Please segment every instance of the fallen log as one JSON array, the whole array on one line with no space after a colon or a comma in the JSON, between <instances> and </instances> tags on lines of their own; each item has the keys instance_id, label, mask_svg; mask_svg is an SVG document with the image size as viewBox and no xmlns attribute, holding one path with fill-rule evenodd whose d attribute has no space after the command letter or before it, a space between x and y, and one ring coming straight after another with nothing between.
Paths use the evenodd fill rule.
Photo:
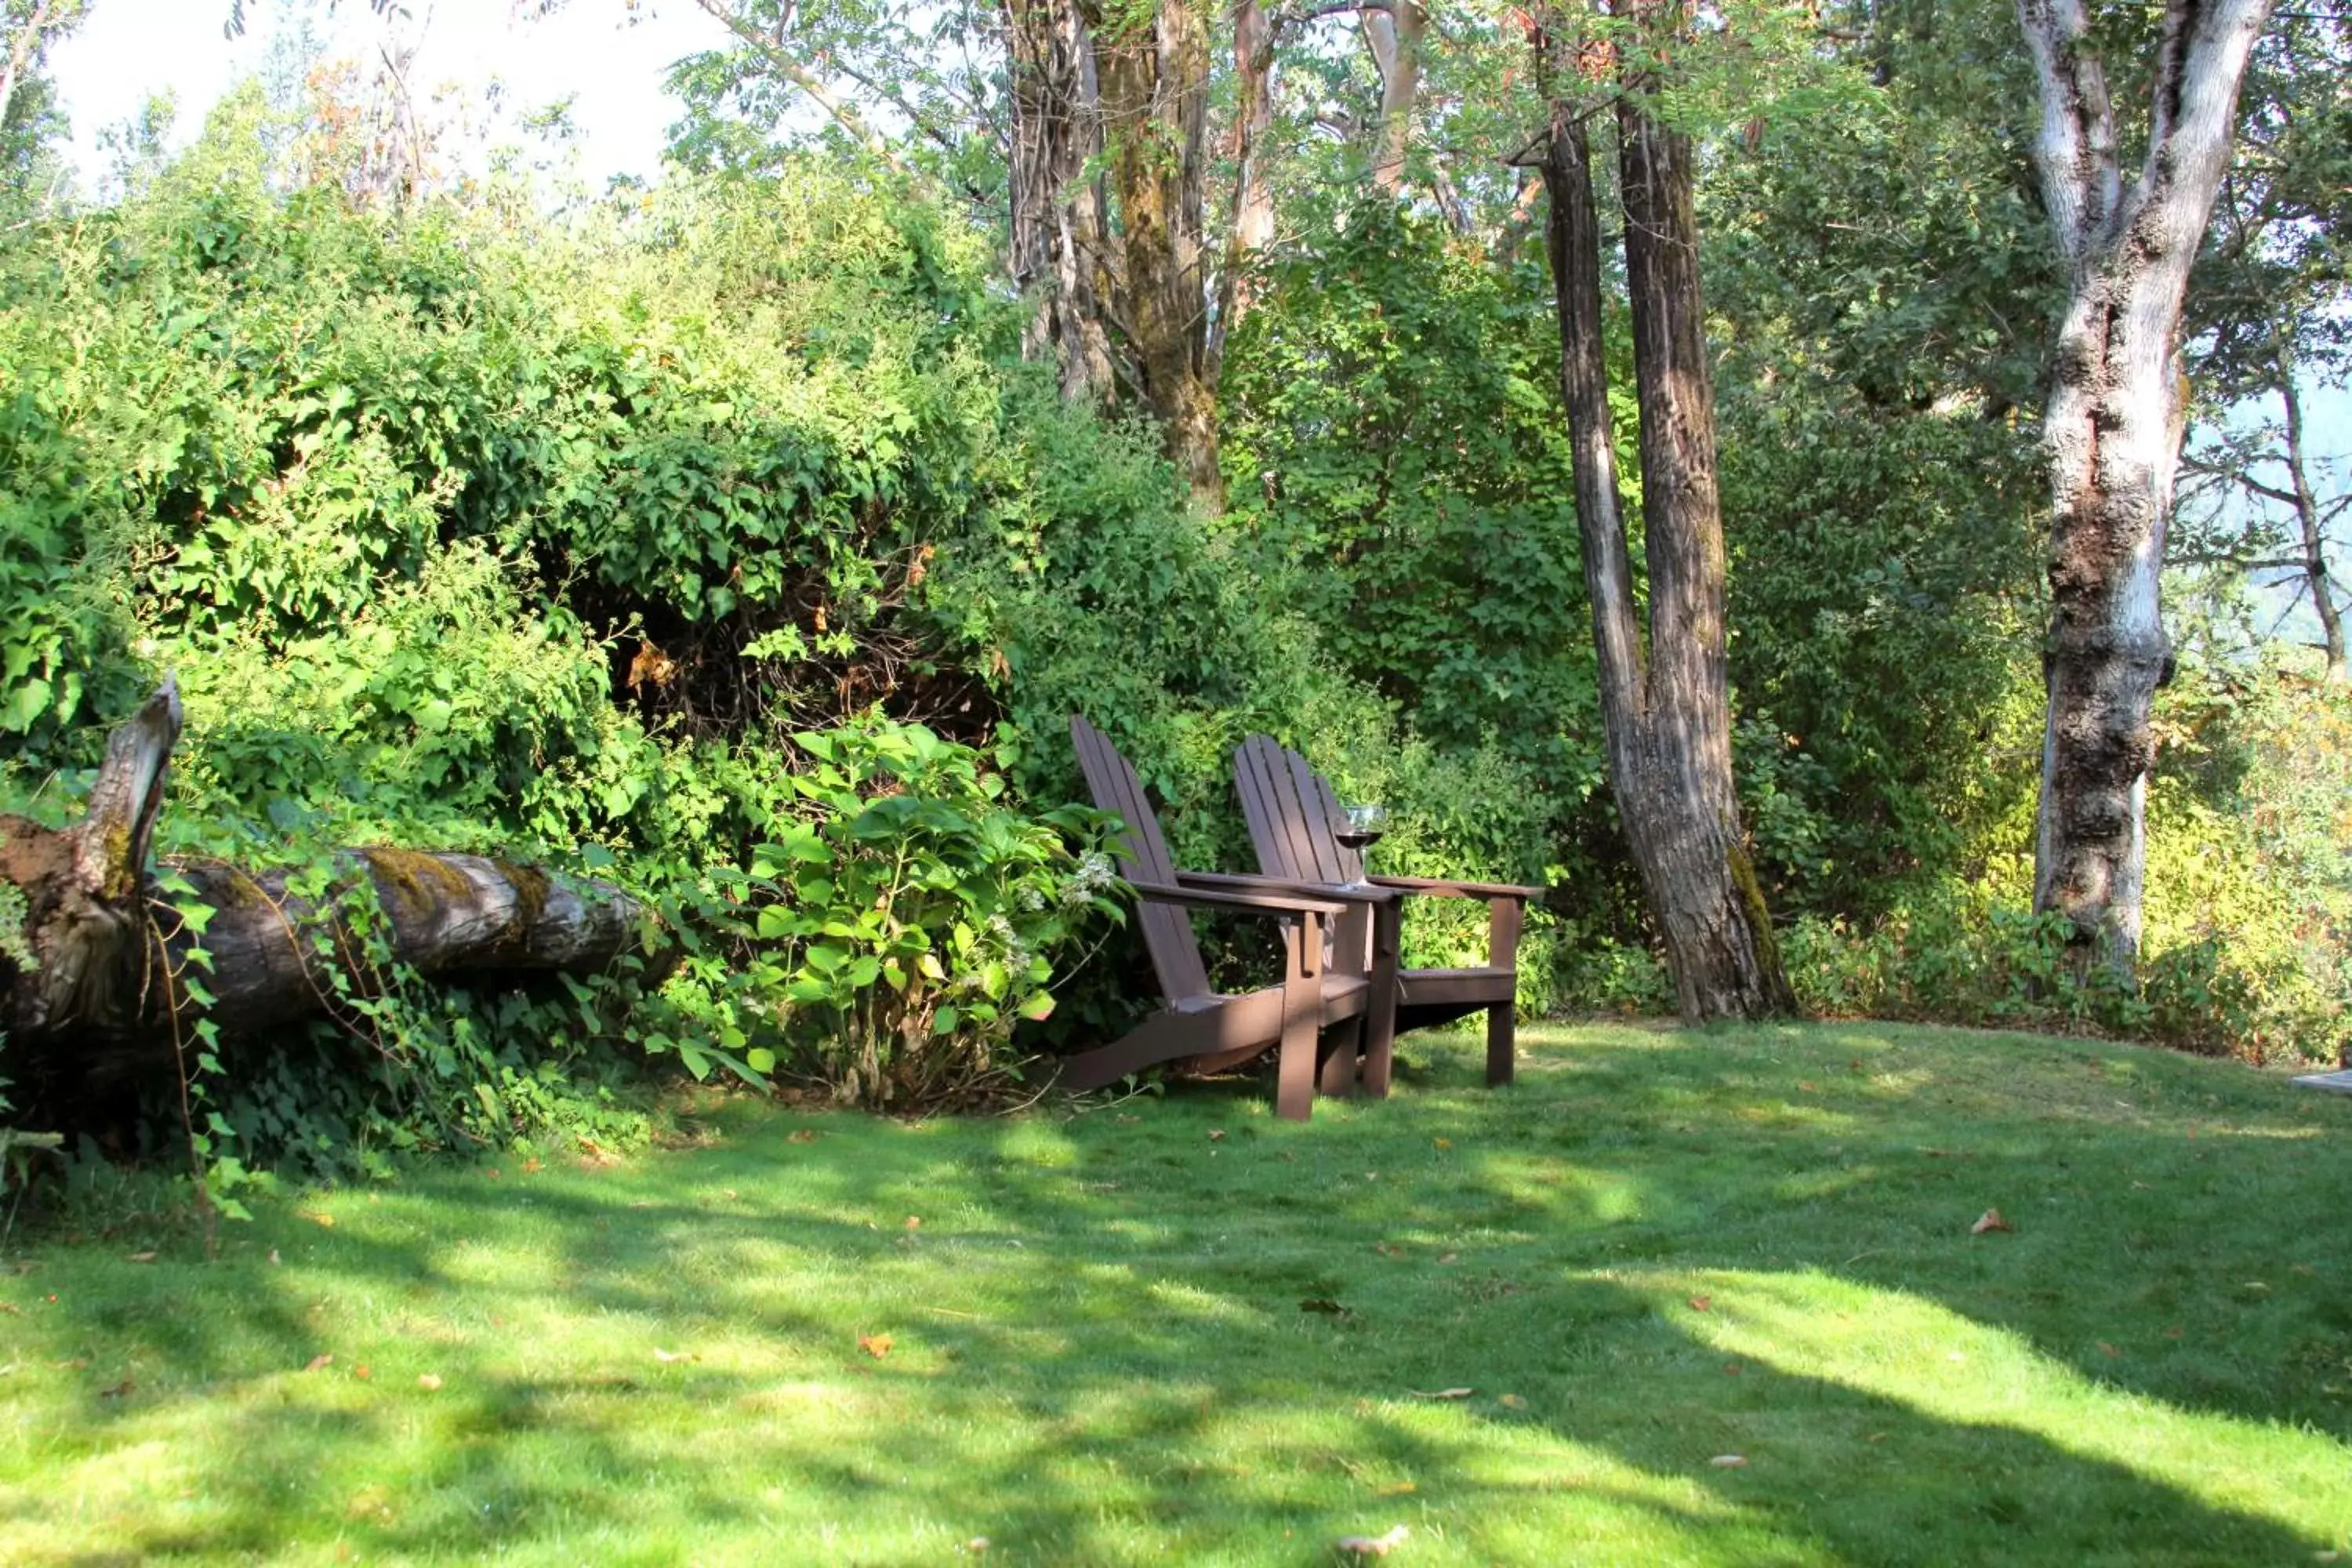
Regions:
<instances>
[{"instance_id":1,"label":"fallen log","mask_svg":"<svg viewBox=\"0 0 2352 1568\"><path fill-rule=\"evenodd\" d=\"M636 937L642 914L635 901L613 886L492 858L370 847L338 852L324 890L309 897L289 890L287 870L249 871L220 861L171 857L163 863L194 889L164 897L147 864L166 773L184 716L172 680L114 733L83 819L62 831L0 814L0 881L13 884L24 900L21 942L0 942L0 1014L8 1039L10 1076L92 1081L168 1064L198 1019L209 1019L224 1036L251 1035L335 1007L338 999L377 994L394 965L428 975L468 972L594 972L609 963ZM188 953L201 943L210 967L192 967ZM193 978L210 997L200 1005L185 982ZM213 912L192 922L183 912L196 904ZM32 954L30 967L9 956L11 948Z\"/></svg>"}]
</instances>

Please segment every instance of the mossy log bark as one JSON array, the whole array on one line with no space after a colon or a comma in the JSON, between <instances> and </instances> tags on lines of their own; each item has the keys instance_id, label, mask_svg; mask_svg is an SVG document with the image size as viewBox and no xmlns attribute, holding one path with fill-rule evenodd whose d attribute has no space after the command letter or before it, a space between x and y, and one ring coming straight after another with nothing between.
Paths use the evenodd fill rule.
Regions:
<instances>
[{"instance_id":1,"label":"mossy log bark","mask_svg":"<svg viewBox=\"0 0 2352 1568\"><path fill-rule=\"evenodd\" d=\"M208 1018L226 1035L250 1034L331 1009L335 998L373 994L390 963L426 974L482 971L595 971L617 956L638 931L639 907L614 888L479 856L365 847L342 852L330 888L314 899L289 894L284 871L250 872L217 860L168 862L195 890L166 900L145 868L169 760L183 721L175 688L170 681L114 734L83 820L60 832L17 816L0 816L0 876L25 897L24 943L37 962L28 969L0 952L0 1005L11 1049L10 1073L87 1078L167 1064L196 1019ZM174 903L211 906L199 940ZM372 911L381 941L373 945L353 930L356 910ZM197 979L214 999L199 1008L175 975ZM211 967L191 967L188 953L201 940ZM376 897L352 899L364 877Z\"/></svg>"}]
</instances>

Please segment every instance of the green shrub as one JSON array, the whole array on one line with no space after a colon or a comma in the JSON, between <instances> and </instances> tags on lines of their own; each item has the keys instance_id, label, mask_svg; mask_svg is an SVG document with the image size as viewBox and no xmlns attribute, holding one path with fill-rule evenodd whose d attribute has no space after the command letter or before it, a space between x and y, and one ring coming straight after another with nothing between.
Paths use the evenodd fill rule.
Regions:
<instances>
[{"instance_id":1,"label":"green shrub","mask_svg":"<svg viewBox=\"0 0 2352 1568\"><path fill-rule=\"evenodd\" d=\"M772 840L756 846L744 874L724 868L709 874L701 900L677 915L688 956L656 995L645 1048L677 1051L698 1075L714 1042L759 1073L773 1070L821 1083L840 1101L891 1110L939 1108L1004 1091L1022 1061L1012 1045L1015 1023L1050 1015L1056 972L1083 960L1083 943L1122 910L1103 844L1107 818L1075 806L1031 816L1010 805L1002 775L983 768L979 753L921 729L870 716L850 726L793 737L809 763L791 779L799 803L772 823Z\"/></svg>"}]
</instances>

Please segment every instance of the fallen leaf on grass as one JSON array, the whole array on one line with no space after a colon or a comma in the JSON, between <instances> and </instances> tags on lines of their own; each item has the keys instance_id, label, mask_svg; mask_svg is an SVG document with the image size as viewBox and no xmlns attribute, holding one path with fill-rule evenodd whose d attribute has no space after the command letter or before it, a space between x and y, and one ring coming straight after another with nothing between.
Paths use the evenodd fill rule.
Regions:
<instances>
[{"instance_id":1,"label":"fallen leaf on grass","mask_svg":"<svg viewBox=\"0 0 2352 1568\"><path fill-rule=\"evenodd\" d=\"M302 1370L307 1373L319 1371L332 1363L333 1359L332 1353L320 1353L311 1358Z\"/></svg>"},{"instance_id":2,"label":"fallen leaf on grass","mask_svg":"<svg viewBox=\"0 0 2352 1568\"><path fill-rule=\"evenodd\" d=\"M1211 1142L1220 1142L1225 1139L1226 1133L1223 1129L1211 1129L1206 1135Z\"/></svg>"},{"instance_id":3,"label":"fallen leaf on grass","mask_svg":"<svg viewBox=\"0 0 2352 1568\"><path fill-rule=\"evenodd\" d=\"M2168 1339L2178 1340L2183 1338L2185 1331L2182 1327L2176 1325L2166 1329L2165 1335Z\"/></svg>"},{"instance_id":4,"label":"fallen leaf on grass","mask_svg":"<svg viewBox=\"0 0 2352 1568\"><path fill-rule=\"evenodd\" d=\"M1412 1390L1406 1392L1414 1397L1427 1399L1451 1401L1465 1399L1474 1394L1475 1389L1468 1387L1451 1387L1440 1391L1429 1392Z\"/></svg>"},{"instance_id":5,"label":"fallen leaf on grass","mask_svg":"<svg viewBox=\"0 0 2352 1568\"><path fill-rule=\"evenodd\" d=\"M1989 1208L1970 1227L1970 1235L1980 1236L1993 1232L2014 1232L2014 1227L2004 1218L1997 1208Z\"/></svg>"},{"instance_id":6,"label":"fallen leaf on grass","mask_svg":"<svg viewBox=\"0 0 2352 1568\"><path fill-rule=\"evenodd\" d=\"M963 1543L962 1551L976 1555L985 1553L992 1545L991 1539L984 1536L975 1536Z\"/></svg>"},{"instance_id":7,"label":"fallen leaf on grass","mask_svg":"<svg viewBox=\"0 0 2352 1568\"><path fill-rule=\"evenodd\" d=\"M788 1134L786 1142L794 1144L806 1144L814 1142L820 1135L815 1131L804 1128L796 1130Z\"/></svg>"},{"instance_id":8,"label":"fallen leaf on grass","mask_svg":"<svg viewBox=\"0 0 2352 1568\"><path fill-rule=\"evenodd\" d=\"M363 1381L372 1379L372 1367L366 1363L360 1363L352 1368L352 1375L356 1378Z\"/></svg>"},{"instance_id":9,"label":"fallen leaf on grass","mask_svg":"<svg viewBox=\"0 0 2352 1568\"><path fill-rule=\"evenodd\" d=\"M1710 1310L1711 1297L1706 1295L1697 1295L1689 1299L1689 1305L1695 1311L1705 1312Z\"/></svg>"},{"instance_id":10,"label":"fallen leaf on grass","mask_svg":"<svg viewBox=\"0 0 2352 1568\"><path fill-rule=\"evenodd\" d=\"M127 1260L134 1263L144 1264L155 1262L158 1257L158 1252L154 1250L148 1250L127 1255Z\"/></svg>"},{"instance_id":11,"label":"fallen leaf on grass","mask_svg":"<svg viewBox=\"0 0 2352 1568\"><path fill-rule=\"evenodd\" d=\"M891 1335L885 1334L861 1335L857 1342L858 1348L877 1361L887 1357L895 1342Z\"/></svg>"},{"instance_id":12,"label":"fallen leaf on grass","mask_svg":"<svg viewBox=\"0 0 2352 1568\"><path fill-rule=\"evenodd\" d=\"M273 1247L268 1254L268 1262L272 1266L281 1266L282 1261L278 1250Z\"/></svg>"},{"instance_id":13,"label":"fallen leaf on grass","mask_svg":"<svg viewBox=\"0 0 2352 1568\"><path fill-rule=\"evenodd\" d=\"M919 1216L910 1215L907 1216L904 1222L904 1227L908 1230L912 1231L919 1228L922 1223Z\"/></svg>"},{"instance_id":14,"label":"fallen leaf on grass","mask_svg":"<svg viewBox=\"0 0 2352 1568\"><path fill-rule=\"evenodd\" d=\"M1450 1151L1454 1146L1452 1139L1443 1137L1433 1138L1433 1147L1440 1151Z\"/></svg>"},{"instance_id":15,"label":"fallen leaf on grass","mask_svg":"<svg viewBox=\"0 0 2352 1568\"><path fill-rule=\"evenodd\" d=\"M1450 1265L1458 1261L1459 1254L1454 1252L1448 1252L1440 1256L1436 1261L1441 1265Z\"/></svg>"},{"instance_id":16,"label":"fallen leaf on grass","mask_svg":"<svg viewBox=\"0 0 2352 1568\"><path fill-rule=\"evenodd\" d=\"M1528 1402L1521 1396L1515 1394L1507 1393L1499 1396L1499 1403L1506 1407L1515 1410L1525 1410L1528 1406Z\"/></svg>"},{"instance_id":17,"label":"fallen leaf on grass","mask_svg":"<svg viewBox=\"0 0 2352 1568\"><path fill-rule=\"evenodd\" d=\"M1712 1457L1708 1462L1711 1467L1720 1468L1745 1468L1748 1463L1748 1458L1738 1454L1724 1454Z\"/></svg>"},{"instance_id":18,"label":"fallen leaf on grass","mask_svg":"<svg viewBox=\"0 0 2352 1568\"><path fill-rule=\"evenodd\" d=\"M331 1215L322 1212L308 1211L298 1211L299 1216L326 1228L331 1228L335 1223L334 1217Z\"/></svg>"},{"instance_id":19,"label":"fallen leaf on grass","mask_svg":"<svg viewBox=\"0 0 2352 1568\"><path fill-rule=\"evenodd\" d=\"M1417 1492L1417 1485L1412 1481L1408 1479L1384 1485L1374 1489L1374 1495L1384 1497L1409 1495Z\"/></svg>"},{"instance_id":20,"label":"fallen leaf on grass","mask_svg":"<svg viewBox=\"0 0 2352 1568\"><path fill-rule=\"evenodd\" d=\"M685 1352L673 1352L656 1346L653 1352L657 1362L667 1363L683 1361L699 1361L698 1353Z\"/></svg>"},{"instance_id":21,"label":"fallen leaf on grass","mask_svg":"<svg viewBox=\"0 0 2352 1568\"><path fill-rule=\"evenodd\" d=\"M1393 1258L1406 1256L1403 1248L1386 1242L1376 1243L1375 1251L1383 1256Z\"/></svg>"},{"instance_id":22,"label":"fallen leaf on grass","mask_svg":"<svg viewBox=\"0 0 2352 1568\"><path fill-rule=\"evenodd\" d=\"M1361 1557L1385 1557L1392 1549L1404 1543L1409 1536L1408 1527L1399 1524L1379 1537L1349 1536L1342 1537L1335 1543L1337 1550Z\"/></svg>"},{"instance_id":23,"label":"fallen leaf on grass","mask_svg":"<svg viewBox=\"0 0 2352 1568\"><path fill-rule=\"evenodd\" d=\"M2102 1352L2110 1357L2118 1357L2121 1353L2116 1346L2106 1342L2097 1342L2097 1347Z\"/></svg>"},{"instance_id":24,"label":"fallen leaf on grass","mask_svg":"<svg viewBox=\"0 0 2352 1568\"><path fill-rule=\"evenodd\" d=\"M118 1399L125 1397L132 1392L135 1387L135 1381L130 1377L125 1377L121 1383L109 1388L100 1390L98 1396L102 1399Z\"/></svg>"},{"instance_id":25,"label":"fallen leaf on grass","mask_svg":"<svg viewBox=\"0 0 2352 1568\"><path fill-rule=\"evenodd\" d=\"M1727 1374L1735 1375L1740 1375L1744 1370L1743 1364L1736 1361L1725 1364L1724 1371Z\"/></svg>"},{"instance_id":26,"label":"fallen leaf on grass","mask_svg":"<svg viewBox=\"0 0 2352 1568\"><path fill-rule=\"evenodd\" d=\"M419 1374L417 1381L419 1388L428 1392L438 1391L443 1387L443 1380L439 1375L430 1373Z\"/></svg>"}]
</instances>

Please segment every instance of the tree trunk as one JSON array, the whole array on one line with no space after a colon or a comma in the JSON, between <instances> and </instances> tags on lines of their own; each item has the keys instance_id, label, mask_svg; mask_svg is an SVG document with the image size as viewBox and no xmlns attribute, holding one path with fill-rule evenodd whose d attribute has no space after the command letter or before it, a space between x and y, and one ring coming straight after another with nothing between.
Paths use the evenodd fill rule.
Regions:
<instances>
[{"instance_id":1,"label":"tree trunk","mask_svg":"<svg viewBox=\"0 0 2352 1568\"><path fill-rule=\"evenodd\" d=\"M0 950L0 985L14 1076L82 1083L172 1068L176 1045L204 1018L227 1035L250 1034L377 993L388 963L429 974L464 971L596 971L633 940L639 923L635 903L607 885L565 880L540 868L477 857L371 847L345 852L336 881L318 899L289 893L287 872L248 873L215 860L167 862L194 890L165 899L144 870L168 763L182 721L175 687L170 681L114 734L83 820L60 832L16 816L0 816L0 878L25 900L22 941L36 961L28 969ZM356 911L379 911L382 945L372 951ZM201 905L212 912L191 922L181 910ZM212 996L201 1005L191 996L190 979ZM210 963L191 968L190 953L201 946ZM374 895L350 900L364 876Z\"/></svg>"},{"instance_id":2,"label":"tree trunk","mask_svg":"<svg viewBox=\"0 0 2352 1568\"><path fill-rule=\"evenodd\" d=\"M2035 151L2048 216L2072 274L2042 424L2053 495L2052 629L2046 652L2048 702L2036 858L2036 910L2063 911L2074 925L2078 966L2100 953L2126 980L2134 973L2141 931L2146 784L2155 748L2147 720L2152 698L2172 664L2158 607L2159 575L2186 404L2175 353L2187 282L2227 161L2239 82L2271 0L2168 0L2156 58L2147 162L2128 189L2120 178L2113 110L2081 0L2018 0L2019 16L2036 68L2043 118Z\"/></svg>"},{"instance_id":3,"label":"tree trunk","mask_svg":"<svg viewBox=\"0 0 2352 1568\"><path fill-rule=\"evenodd\" d=\"M1057 363L1064 395L1074 401L1108 400L1115 390L1110 342L1097 285L1105 261L1101 188L1087 167L1103 148L1101 117L1093 79L1092 43L1076 0L1006 0L1006 18L1013 108L1010 168L1011 271L1016 285L1040 296L1024 343L1024 355Z\"/></svg>"},{"instance_id":4,"label":"tree trunk","mask_svg":"<svg viewBox=\"0 0 2352 1568\"><path fill-rule=\"evenodd\" d=\"M1377 142L1372 163L1373 183L1378 189L1393 195L1402 188L1406 170L1412 120L1421 78L1421 53L1428 15L1418 0L1395 0L1393 11L1361 11L1359 17L1383 83Z\"/></svg>"},{"instance_id":5,"label":"tree trunk","mask_svg":"<svg viewBox=\"0 0 2352 1568\"><path fill-rule=\"evenodd\" d=\"M1208 377L1206 281L1202 267L1202 216L1209 54L1205 18L1191 0L1160 0L1150 14L1111 32L1092 16L1112 182L1117 191L1124 273L1119 300L1145 402L1161 426L1165 447L1197 504L1209 511L1223 510L1215 387Z\"/></svg>"},{"instance_id":6,"label":"tree trunk","mask_svg":"<svg viewBox=\"0 0 2352 1568\"><path fill-rule=\"evenodd\" d=\"M1274 115L1275 23L1266 8L1256 0L1238 0L1234 14L1235 111L1234 211L1226 257L1220 278L1218 311L1210 330L1206 378L1213 387L1220 384L1225 337L1254 305L1254 282L1250 273L1256 256L1273 239L1276 217L1272 192L1264 166Z\"/></svg>"},{"instance_id":7,"label":"tree trunk","mask_svg":"<svg viewBox=\"0 0 2352 1568\"><path fill-rule=\"evenodd\" d=\"M2310 486L2305 446L2303 415L2293 353L2283 341L2279 354L2279 389L2284 409L2287 470L2301 536L2304 576L2321 626L2326 679L2340 684L2347 679L2347 651L2342 620L2335 601L2325 550L2325 539L2319 505Z\"/></svg>"},{"instance_id":8,"label":"tree trunk","mask_svg":"<svg viewBox=\"0 0 2352 1568\"><path fill-rule=\"evenodd\" d=\"M1716 487L1712 399L1700 316L1689 142L1623 104L1620 110L1629 278L1633 287L1650 609L1649 656L1645 662L1620 504L1601 323L1600 237L1586 128L1570 105L1557 105L1542 171L1550 199L1548 247L1554 279L1584 568L1600 667L1601 710L1612 790L1664 947L1685 1021L1783 1015L1796 1011L1740 828L1731 776L1723 607L1725 561Z\"/></svg>"}]
</instances>

